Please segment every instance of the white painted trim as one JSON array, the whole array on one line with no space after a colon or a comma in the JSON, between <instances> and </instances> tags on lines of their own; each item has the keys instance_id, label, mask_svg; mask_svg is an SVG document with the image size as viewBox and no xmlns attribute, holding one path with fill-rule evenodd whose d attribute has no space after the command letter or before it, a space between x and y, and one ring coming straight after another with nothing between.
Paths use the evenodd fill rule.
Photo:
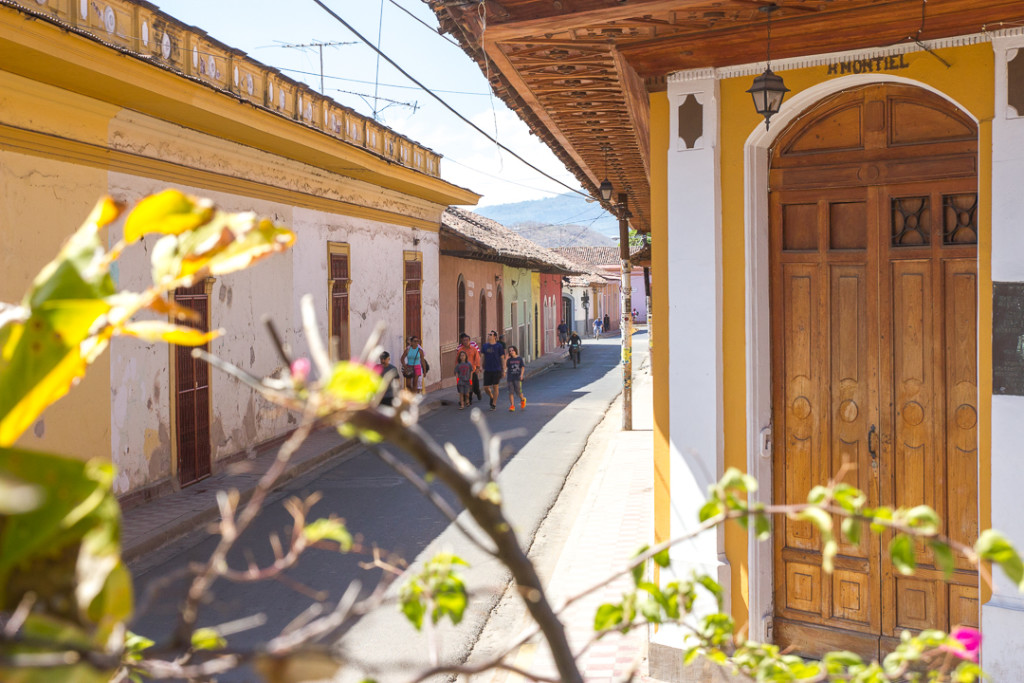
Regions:
<instances>
[{"instance_id":1,"label":"white painted trim","mask_svg":"<svg viewBox=\"0 0 1024 683\"><path fill-rule=\"evenodd\" d=\"M915 80L886 73L871 73L833 78L803 90L784 103L781 111L774 118L776 125L769 130L758 124L744 143L744 159L746 291L747 409L747 470L758 478L760 487L753 499L768 504L772 497L772 457L763 457L760 445L762 430L771 426L770 309L769 297L768 208L768 149L778 136L822 99L849 88L875 83L897 83L915 86L938 94L978 122L969 110L944 93L927 84ZM757 542L751 531L748 544L750 569L749 596L750 637L768 641L767 620L773 613L773 548L770 542Z\"/></svg>"},{"instance_id":2,"label":"white painted trim","mask_svg":"<svg viewBox=\"0 0 1024 683\"><path fill-rule=\"evenodd\" d=\"M855 50L835 52L777 60L771 60L774 72L820 66L850 59L864 59L920 52L924 50L915 43L901 43L895 45ZM750 76L757 75L764 71L765 63L759 62L715 68L702 68L679 71L669 75L666 80L667 83L676 83L709 78L725 79L740 76ZM1012 28L968 34L923 42L927 47L932 50L991 42L999 38L1024 36L1024 27Z\"/></svg>"}]
</instances>

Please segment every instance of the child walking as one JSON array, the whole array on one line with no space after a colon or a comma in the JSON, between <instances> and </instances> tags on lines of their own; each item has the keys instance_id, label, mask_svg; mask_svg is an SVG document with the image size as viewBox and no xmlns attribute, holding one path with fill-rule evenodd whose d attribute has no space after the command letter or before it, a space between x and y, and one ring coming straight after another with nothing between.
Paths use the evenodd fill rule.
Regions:
<instances>
[{"instance_id":1,"label":"child walking","mask_svg":"<svg viewBox=\"0 0 1024 683\"><path fill-rule=\"evenodd\" d=\"M457 363L455 369L455 375L457 379L457 388L459 396L459 409L462 410L471 403L471 399L473 367L469 361L466 351L459 351L457 358Z\"/></svg>"},{"instance_id":2,"label":"child walking","mask_svg":"<svg viewBox=\"0 0 1024 683\"><path fill-rule=\"evenodd\" d=\"M519 397L521 409L525 410L526 400L522 390L522 383L525 379L525 364L522 358L518 354L518 348L513 345L508 347L508 357L506 361L506 372L508 389L510 401L509 412L515 412L515 397Z\"/></svg>"}]
</instances>

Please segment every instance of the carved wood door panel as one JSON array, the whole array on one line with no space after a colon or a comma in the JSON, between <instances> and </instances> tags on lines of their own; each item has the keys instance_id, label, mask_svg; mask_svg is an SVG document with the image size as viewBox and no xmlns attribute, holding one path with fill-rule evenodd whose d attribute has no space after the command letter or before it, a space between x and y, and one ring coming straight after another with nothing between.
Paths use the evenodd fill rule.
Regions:
<instances>
[{"instance_id":1,"label":"carved wood door panel","mask_svg":"<svg viewBox=\"0 0 1024 683\"><path fill-rule=\"evenodd\" d=\"M903 86L873 86L844 93L820 105L781 137L772 152L770 214L774 468L774 501L803 502L812 486L838 476L867 492L870 505L931 505L942 515L953 538L970 543L977 537L976 330L976 142L967 145L964 116L936 96ZM832 575L821 568L821 538L808 523L780 519L775 528L775 639L810 656L832 649L849 649L873 657L893 648L902 630L978 624L977 576L961 557L953 579L947 584L927 549L919 548L917 574L901 577L887 558L887 539L864 534L859 545L840 543ZM925 180L908 179L908 168Z\"/></svg>"}]
</instances>

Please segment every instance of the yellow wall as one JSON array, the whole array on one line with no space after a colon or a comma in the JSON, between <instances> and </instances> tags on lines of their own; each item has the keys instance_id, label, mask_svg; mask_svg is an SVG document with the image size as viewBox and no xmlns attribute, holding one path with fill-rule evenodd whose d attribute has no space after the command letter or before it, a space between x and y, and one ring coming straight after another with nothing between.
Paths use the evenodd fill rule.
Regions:
<instances>
[{"instance_id":1,"label":"yellow wall","mask_svg":"<svg viewBox=\"0 0 1024 683\"><path fill-rule=\"evenodd\" d=\"M668 370L668 343L664 340L668 325L668 299L663 290L669 280L666 276L668 266L667 177L667 157L669 146L669 102L665 92L650 94L651 166L650 184L651 190L652 280L662 285L652 288L651 356L654 414L654 526L655 544L670 539L670 509L671 505L670 476L669 420L670 416Z\"/></svg>"},{"instance_id":2,"label":"yellow wall","mask_svg":"<svg viewBox=\"0 0 1024 683\"><path fill-rule=\"evenodd\" d=\"M745 258L744 189L744 142L755 128L764 125L763 118L755 113L748 92L752 77L744 76L721 81L721 127L723 294L723 378L725 425L725 466L746 469L748 446L746 442ZM980 138L979 217L980 236L979 247L979 338L991 339L991 253L989 208L991 204L991 121L993 114L993 50L988 43L936 51L953 66L948 68L926 51L905 55L909 67L892 73L929 85L955 100L979 121ZM979 363L980 464L981 528L990 527L991 451L991 352L989 344L981 344ZM733 569L733 615L739 625L746 622L748 594L747 578L748 564L746 534L732 526L726 530L726 550ZM828 76L826 65L779 72L792 92L787 97L787 101L806 88L839 76ZM655 122L655 102L652 98L652 130L668 130L667 120ZM664 206L664 199L653 201L654 206Z\"/></svg>"},{"instance_id":3,"label":"yellow wall","mask_svg":"<svg viewBox=\"0 0 1024 683\"><path fill-rule=\"evenodd\" d=\"M0 301L17 302L21 300L34 277L44 265L53 259L63 242L84 220L96 202L107 190L107 174L100 170L3 151L0 147L0 274ZM91 368L82 382L44 414L17 443L21 447L60 453L82 458L110 457L109 355L104 354Z\"/></svg>"}]
</instances>

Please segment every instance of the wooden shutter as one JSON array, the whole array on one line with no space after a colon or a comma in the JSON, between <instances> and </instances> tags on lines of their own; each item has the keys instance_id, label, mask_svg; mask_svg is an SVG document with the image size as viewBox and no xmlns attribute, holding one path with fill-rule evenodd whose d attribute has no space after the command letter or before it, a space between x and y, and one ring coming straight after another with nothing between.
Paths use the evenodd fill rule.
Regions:
<instances>
[{"instance_id":1,"label":"wooden shutter","mask_svg":"<svg viewBox=\"0 0 1024 683\"><path fill-rule=\"evenodd\" d=\"M349 278L349 265L347 253L331 253L330 258L331 298L330 308L331 318L331 336L337 339L336 351L338 359L349 359L350 353L349 304L348 294Z\"/></svg>"}]
</instances>

